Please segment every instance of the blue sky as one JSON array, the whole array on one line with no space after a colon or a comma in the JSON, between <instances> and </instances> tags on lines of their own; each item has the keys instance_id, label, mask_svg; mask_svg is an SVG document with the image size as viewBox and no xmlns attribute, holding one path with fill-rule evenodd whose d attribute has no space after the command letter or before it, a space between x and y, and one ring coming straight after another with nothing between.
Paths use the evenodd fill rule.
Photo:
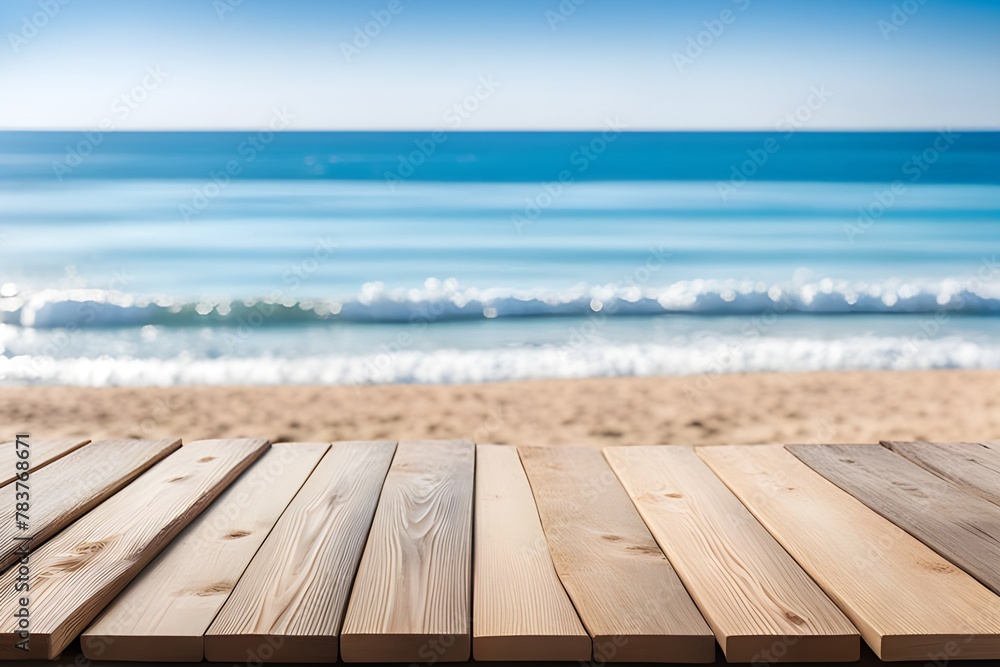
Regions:
<instances>
[{"instance_id":1,"label":"blue sky","mask_svg":"<svg viewBox=\"0 0 1000 667\"><path fill-rule=\"evenodd\" d=\"M333 2L322 0L4 0L0 5L0 128L89 128L103 125L119 129L254 128L272 123L277 108L295 117L290 129L594 129L614 120L632 129L771 129L783 119L805 129L856 128L1000 128L1000 2L941 0L705 0L681 2L620 0L556 0L487 2L408 0Z\"/></svg>"}]
</instances>

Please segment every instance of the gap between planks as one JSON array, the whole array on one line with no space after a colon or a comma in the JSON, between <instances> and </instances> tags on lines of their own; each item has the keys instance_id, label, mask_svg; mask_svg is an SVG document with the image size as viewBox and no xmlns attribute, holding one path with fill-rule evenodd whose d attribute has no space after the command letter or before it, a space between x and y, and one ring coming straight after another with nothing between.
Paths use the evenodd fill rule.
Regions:
<instances>
[{"instance_id":1,"label":"gap between planks","mask_svg":"<svg viewBox=\"0 0 1000 667\"><path fill-rule=\"evenodd\" d=\"M851 619L873 651L884 661L923 660L939 655L961 660L1000 658L1000 598L900 528L873 511L799 460L781 445L698 447L696 452Z\"/></svg>"},{"instance_id":2,"label":"gap between planks","mask_svg":"<svg viewBox=\"0 0 1000 667\"><path fill-rule=\"evenodd\" d=\"M396 445L393 441L372 442L334 442L278 520L205 635L205 655L209 660L239 662L251 655L264 662L333 662L338 656L338 635L351 586Z\"/></svg>"},{"instance_id":3,"label":"gap between planks","mask_svg":"<svg viewBox=\"0 0 1000 667\"><path fill-rule=\"evenodd\" d=\"M599 662L712 662L715 657L715 637L642 520L598 448L563 446L557 447L518 447L520 457L528 478L557 573L594 643L594 659Z\"/></svg>"},{"instance_id":4,"label":"gap between planks","mask_svg":"<svg viewBox=\"0 0 1000 667\"><path fill-rule=\"evenodd\" d=\"M882 441L882 445L961 487L1000 506L1000 445L987 442L942 443Z\"/></svg>"},{"instance_id":5,"label":"gap between planks","mask_svg":"<svg viewBox=\"0 0 1000 667\"><path fill-rule=\"evenodd\" d=\"M978 495L968 493L955 484L879 445L825 445L787 445L787 449L813 469L980 581L994 592L1000 594L1000 507Z\"/></svg>"},{"instance_id":6,"label":"gap between planks","mask_svg":"<svg viewBox=\"0 0 1000 667\"><path fill-rule=\"evenodd\" d=\"M346 662L451 662L468 660L470 651L472 513L474 480L475 448L470 441L400 441L386 479L351 595L341 635L341 655Z\"/></svg>"},{"instance_id":7,"label":"gap between planks","mask_svg":"<svg viewBox=\"0 0 1000 667\"><path fill-rule=\"evenodd\" d=\"M5 570L19 560L19 552L25 548L34 549L68 525L114 494L156 463L181 447L180 440L106 440L92 443L75 450L37 471L32 471L27 488L23 493L21 481L0 488L0 507L13 508L18 503L16 499L26 492L31 499L26 530L13 521L0 525L0 570Z\"/></svg>"},{"instance_id":8,"label":"gap between planks","mask_svg":"<svg viewBox=\"0 0 1000 667\"><path fill-rule=\"evenodd\" d=\"M856 661L860 655L860 635L848 619L696 454L692 448L679 446L609 447L602 450L645 522L711 626L729 662Z\"/></svg>"},{"instance_id":9,"label":"gap between planks","mask_svg":"<svg viewBox=\"0 0 1000 667\"><path fill-rule=\"evenodd\" d=\"M90 442L88 439L37 439L27 438L29 453L30 469L33 473L56 461ZM0 463L4 472L0 478L0 487L6 486L17 479L16 464L19 459L17 453L20 448L16 448L16 441L0 443Z\"/></svg>"},{"instance_id":10,"label":"gap between planks","mask_svg":"<svg viewBox=\"0 0 1000 667\"><path fill-rule=\"evenodd\" d=\"M22 608L21 595L14 589L18 568L12 568L0 577L0 660L55 659L118 593L192 520L266 449L266 441L229 441L215 446L185 446L158 463L128 486L85 515L32 553L30 563L33 579L28 607L30 615L30 642L25 651L16 647L22 639L15 614Z\"/></svg>"},{"instance_id":11,"label":"gap between planks","mask_svg":"<svg viewBox=\"0 0 1000 667\"><path fill-rule=\"evenodd\" d=\"M283 443L273 445L147 567L130 584L81 636L81 647L87 659L144 660L154 656L161 661L196 662L204 659L204 635L246 568L283 512L329 448L329 443Z\"/></svg>"},{"instance_id":12,"label":"gap between planks","mask_svg":"<svg viewBox=\"0 0 1000 667\"><path fill-rule=\"evenodd\" d=\"M478 445L476 449L474 577L473 584L473 655L476 660L538 660L589 661L592 653L592 643L562 585L553 565L529 484L515 447L506 445Z\"/></svg>"}]
</instances>

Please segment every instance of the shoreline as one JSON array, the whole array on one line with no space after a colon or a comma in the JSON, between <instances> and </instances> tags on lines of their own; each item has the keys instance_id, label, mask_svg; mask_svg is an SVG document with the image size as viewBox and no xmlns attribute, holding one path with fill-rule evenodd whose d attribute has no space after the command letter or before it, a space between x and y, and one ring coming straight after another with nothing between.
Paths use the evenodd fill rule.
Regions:
<instances>
[{"instance_id":1,"label":"shoreline","mask_svg":"<svg viewBox=\"0 0 1000 667\"><path fill-rule=\"evenodd\" d=\"M278 441L468 438L480 442L534 445L750 444L804 442L873 442L881 439L955 441L1000 439L1000 370L935 370L931 371L841 371L540 380L464 385L297 386L199 386L100 388L61 386L0 388L0 417L9 431L4 441L23 431L36 438L81 437L94 439L183 437L184 441L222 437L263 437Z\"/></svg>"}]
</instances>

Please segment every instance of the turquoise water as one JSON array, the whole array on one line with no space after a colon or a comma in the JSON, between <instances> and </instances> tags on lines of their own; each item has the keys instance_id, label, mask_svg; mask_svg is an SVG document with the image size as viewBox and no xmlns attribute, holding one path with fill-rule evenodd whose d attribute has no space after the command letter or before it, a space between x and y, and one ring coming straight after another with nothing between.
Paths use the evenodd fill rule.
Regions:
<instances>
[{"instance_id":1,"label":"turquoise water","mask_svg":"<svg viewBox=\"0 0 1000 667\"><path fill-rule=\"evenodd\" d=\"M1000 135L993 133L607 134L456 133L439 142L419 133L245 135L234 133L173 134L0 133L0 375L6 384L45 383L83 384L464 382L549 377L857 368L1000 368Z\"/></svg>"}]
</instances>

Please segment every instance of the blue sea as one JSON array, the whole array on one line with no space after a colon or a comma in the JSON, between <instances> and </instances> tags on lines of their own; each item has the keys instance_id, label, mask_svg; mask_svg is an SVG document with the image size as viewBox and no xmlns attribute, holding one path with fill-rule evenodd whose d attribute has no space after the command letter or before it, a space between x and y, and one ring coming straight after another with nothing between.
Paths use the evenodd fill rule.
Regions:
<instances>
[{"instance_id":1,"label":"blue sea","mask_svg":"<svg viewBox=\"0 0 1000 667\"><path fill-rule=\"evenodd\" d=\"M1000 368L1000 133L955 132L889 133L640 133L611 128L594 133L0 132L0 383L86 385L459 383L549 378L857 369Z\"/></svg>"}]
</instances>

